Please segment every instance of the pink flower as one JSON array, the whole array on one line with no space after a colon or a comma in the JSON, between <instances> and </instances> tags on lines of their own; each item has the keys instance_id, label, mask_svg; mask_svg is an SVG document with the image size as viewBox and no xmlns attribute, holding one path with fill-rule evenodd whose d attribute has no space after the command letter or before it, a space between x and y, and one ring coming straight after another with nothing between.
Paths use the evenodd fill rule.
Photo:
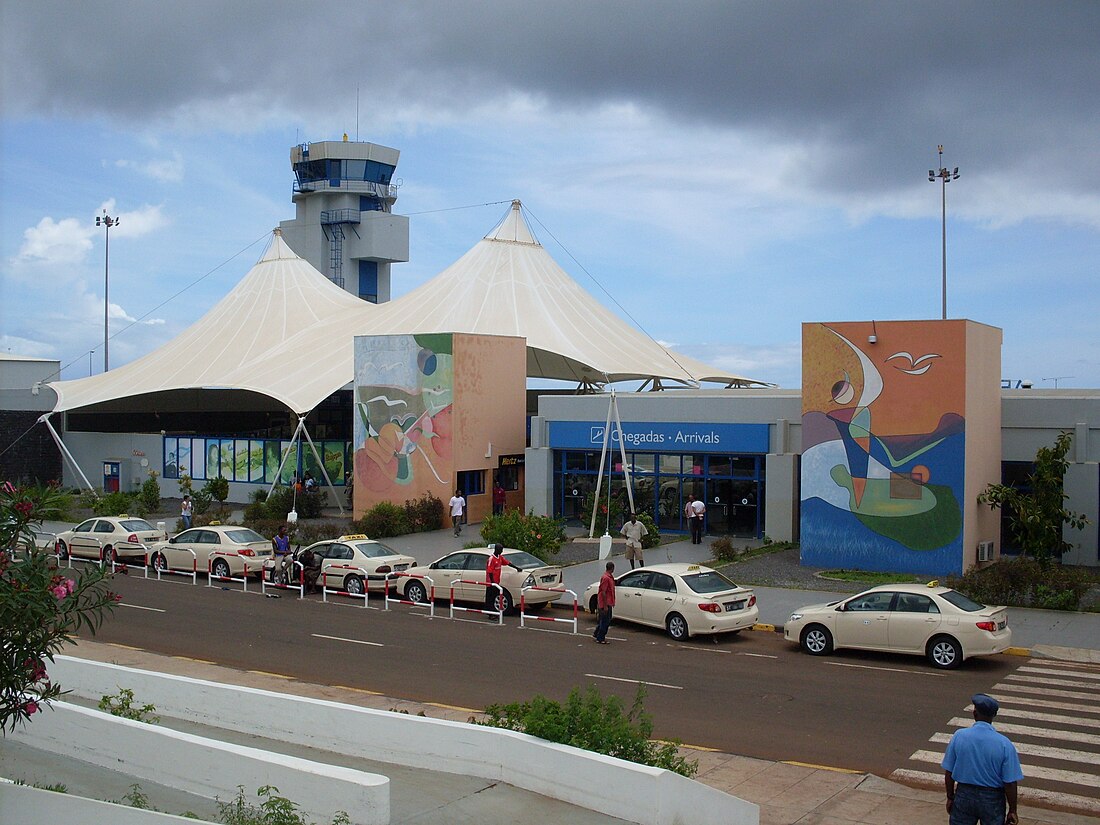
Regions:
<instances>
[{"instance_id":1,"label":"pink flower","mask_svg":"<svg viewBox=\"0 0 1100 825\"><path fill-rule=\"evenodd\" d=\"M30 701L25 703L23 707L24 712L29 716L39 711L39 706L35 701Z\"/></svg>"},{"instance_id":2,"label":"pink flower","mask_svg":"<svg viewBox=\"0 0 1100 825\"><path fill-rule=\"evenodd\" d=\"M14 505L14 509L20 513L25 518L29 518L33 511L34 506L32 502L26 501L18 502Z\"/></svg>"},{"instance_id":3,"label":"pink flower","mask_svg":"<svg viewBox=\"0 0 1100 825\"><path fill-rule=\"evenodd\" d=\"M55 586L50 588L51 592L58 600L62 600L73 593L75 589L75 581L72 579L67 579L60 582Z\"/></svg>"}]
</instances>

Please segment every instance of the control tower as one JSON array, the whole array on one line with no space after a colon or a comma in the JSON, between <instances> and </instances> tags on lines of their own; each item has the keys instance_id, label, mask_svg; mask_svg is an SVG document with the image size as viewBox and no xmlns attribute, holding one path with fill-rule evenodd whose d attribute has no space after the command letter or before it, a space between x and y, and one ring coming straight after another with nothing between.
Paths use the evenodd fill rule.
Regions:
<instances>
[{"instance_id":1,"label":"control tower","mask_svg":"<svg viewBox=\"0 0 1100 825\"><path fill-rule=\"evenodd\" d=\"M390 267L392 263L409 261L409 223L407 217L393 214L392 209L397 197L397 187L391 183L399 157L399 150L366 142L350 142L345 134L344 140L301 144L291 149L291 164L295 176L292 199L296 206L296 218L279 223L285 240L294 251L339 286L367 301L381 303L390 300Z\"/></svg>"}]
</instances>

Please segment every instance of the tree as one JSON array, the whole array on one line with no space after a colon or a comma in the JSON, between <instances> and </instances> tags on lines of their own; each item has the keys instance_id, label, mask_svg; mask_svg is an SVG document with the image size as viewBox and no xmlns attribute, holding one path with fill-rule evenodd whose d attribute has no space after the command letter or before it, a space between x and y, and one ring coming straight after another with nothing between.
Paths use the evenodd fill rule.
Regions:
<instances>
[{"instance_id":1,"label":"tree","mask_svg":"<svg viewBox=\"0 0 1100 825\"><path fill-rule=\"evenodd\" d=\"M990 484L978 497L978 503L988 505L992 509L1004 509L1014 538L1022 553L1033 557L1042 565L1050 565L1052 558L1060 558L1066 550L1072 549L1072 544L1064 540L1063 529L1065 525L1081 530L1088 522L1086 516L1066 510L1063 482L1065 472L1069 465L1066 457L1072 444L1072 434L1063 431L1057 438L1053 447L1042 447L1037 451L1033 471L1028 477L1029 490L1023 491L1004 484Z\"/></svg>"},{"instance_id":2,"label":"tree","mask_svg":"<svg viewBox=\"0 0 1100 825\"><path fill-rule=\"evenodd\" d=\"M62 685L51 682L45 665L83 627L94 633L119 598L107 589L109 573L94 567L72 577L58 570L53 556L36 547L34 529L45 518L57 515L61 495L57 490L19 489L7 481L0 484L0 734L24 723L45 704L63 694Z\"/></svg>"}]
</instances>

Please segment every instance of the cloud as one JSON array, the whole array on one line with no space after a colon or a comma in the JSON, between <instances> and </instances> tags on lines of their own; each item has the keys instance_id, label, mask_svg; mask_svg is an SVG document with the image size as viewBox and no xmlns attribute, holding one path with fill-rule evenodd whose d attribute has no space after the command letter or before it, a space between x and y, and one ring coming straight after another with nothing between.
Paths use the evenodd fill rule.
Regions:
<instances>
[{"instance_id":1,"label":"cloud","mask_svg":"<svg viewBox=\"0 0 1100 825\"><path fill-rule=\"evenodd\" d=\"M127 321L133 324L140 324L150 326L164 325L166 323L165 319L157 318L144 319L140 320L130 315L118 304L110 303L109 316L112 319ZM115 330L117 333L118 329L116 326Z\"/></svg>"},{"instance_id":2,"label":"cloud","mask_svg":"<svg viewBox=\"0 0 1100 825\"><path fill-rule=\"evenodd\" d=\"M18 336L6 334L0 334L0 351L9 354L18 356L47 358L54 357L53 347L48 343Z\"/></svg>"},{"instance_id":3,"label":"cloud","mask_svg":"<svg viewBox=\"0 0 1100 825\"><path fill-rule=\"evenodd\" d=\"M96 228L73 218L66 218L56 221L50 216L42 218L35 226L25 229L23 234L24 240L16 257L21 261L50 264L72 264L82 262L92 247L92 238Z\"/></svg>"},{"instance_id":4,"label":"cloud","mask_svg":"<svg viewBox=\"0 0 1100 825\"><path fill-rule=\"evenodd\" d=\"M122 168L129 168L149 177L162 182L177 183L182 182L184 175L184 163L182 155L176 151L171 159L159 159L140 161L121 159L115 161L116 166Z\"/></svg>"}]
</instances>

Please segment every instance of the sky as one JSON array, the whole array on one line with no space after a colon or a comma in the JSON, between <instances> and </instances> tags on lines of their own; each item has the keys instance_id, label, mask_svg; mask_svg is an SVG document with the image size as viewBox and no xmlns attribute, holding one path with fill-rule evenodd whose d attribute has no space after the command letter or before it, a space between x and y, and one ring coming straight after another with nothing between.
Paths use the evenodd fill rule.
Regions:
<instances>
[{"instance_id":1,"label":"sky","mask_svg":"<svg viewBox=\"0 0 1100 825\"><path fill-rule=\"evenodd\" d=\"M723 369L787 387L800 386L802 322L940 318L942 183L928 181L928 170L959 167L960 177L946 186L948 314L1003 328L1002 375L1043 387L1100 387L1100 141L1100 2L655 2L484 0L477 2L299 2L236 0L72 2L0 0L0 352L61 359L65 379L102 372L105 231L94 223L104 210L121 221L110 235L110 366L120 366L172 338L214 305L257 262L277 222L292 218L290 148L298 143L349 137L399 148L397 212L410 216L410 261L391 270L395 298L428 280L466 252L501 219L513 198L522 199L538 238L566 271L594 296L659 341Z\"/></svg>"}]
</instances>

